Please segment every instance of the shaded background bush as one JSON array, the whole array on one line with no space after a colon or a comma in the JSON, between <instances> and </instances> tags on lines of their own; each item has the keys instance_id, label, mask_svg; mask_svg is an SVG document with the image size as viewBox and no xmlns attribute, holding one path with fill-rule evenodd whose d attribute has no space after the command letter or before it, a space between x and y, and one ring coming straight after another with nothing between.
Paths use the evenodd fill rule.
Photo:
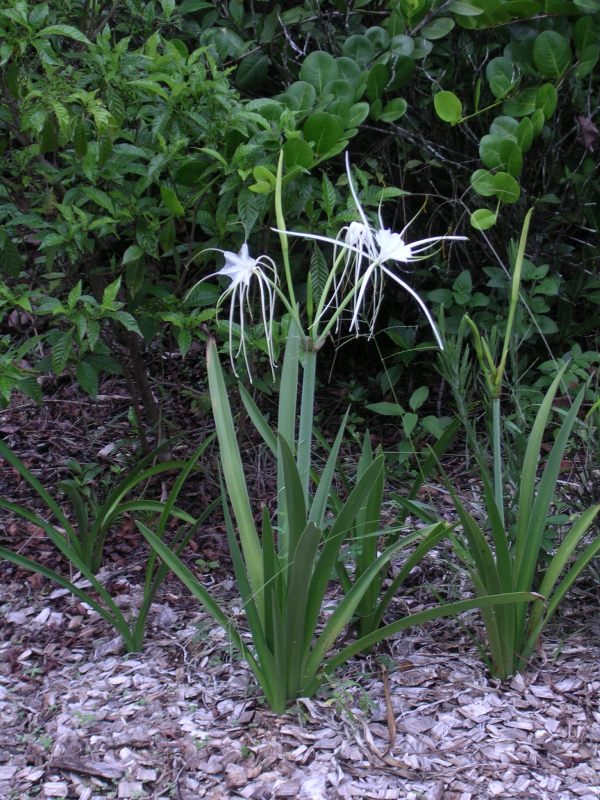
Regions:
<instances>
[{"instance_id":1,"label":"shaded background bush","mask_svg":"<svg viewBox=\"0 0 600 800\"><path fill-rule=\"evenodd\" d=\"M505 324L511 259L525 209L536 207L523 278L524 304L515 329L512 370L516 377L536 366L528 381L539 394L548 382L543 366L554 352L574 348L582 368L597 363L596 334L599 319L597 150L599 3L473 0L330 3L152 2L37 4L4 0L0 4L0 146L2 150L0 212L1 287L0 395L6 403L15 386L38 397L37 374L73 370L82 388L94 397L102 373L124 373L129 385L140 430L156 436L161 412L146 347L187 355L215 322L216 289L205 283L187 307L180 300L193 282L214 269L213 247L235 250L247 239L253 252L272 251L274 167L282 146L288 171L285 214L290 228L333 234L352 217L339 153L350 147L365 206L375 210L383 199L397 198L396 213L383 221L397 231L412 219L409 238L471 229L469 246L410 268L410 283L444 313L446 330L453 334L466 310L486 332ZM407 380L420 353L413 304L391 291L379 317L386 369L374 368L367 400L406 399L419 387ZM309 276L317 287L324 270L321 254L310 245L295 243L294 262L300 294ZM258 354L264 345L259 327L252 333ZM346 367L343 348L336 364Z\"/></svg>"}]
</instances>

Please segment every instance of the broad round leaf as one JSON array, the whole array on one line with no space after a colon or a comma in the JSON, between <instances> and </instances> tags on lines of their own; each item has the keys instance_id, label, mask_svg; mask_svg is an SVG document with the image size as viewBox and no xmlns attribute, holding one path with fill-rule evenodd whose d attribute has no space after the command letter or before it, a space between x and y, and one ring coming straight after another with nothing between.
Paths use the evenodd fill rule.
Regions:
<instances>
[{"instance_id":1,"label":"broad round leaf","mask_svg":"<svg viewBox=\"0 0 600 800\"><path fill-rule=\"evenodd\" d=\"M455 124L459 122L462 118L462 104L459 98L451 91L442 91L434 95L434 107L437 114L443 121Z\"/></svg>"},{"instance_id":2,"label":"broad round leaf","mask_svg":"<svg viewBox=\"0 0 600 800\"><path fill-rule=\"evenodd\" d=\"M390 75L387 65L380 63L375 63L369 71L367 81L367 96L372 102L382 98L389 81Z\"/></svg>"},{"instance_id":3,"label":"broad round leaf","mask_svg":"<svg viewBox=\"0 0 600 800\"><path fill-rule=\"evenodd\" d=\"M517 142L523 154L530 149L533 142L534 134L533 125L529 117L524 117L519 123L517 131Z\"/></svg>"},{"instance_id":4,"label":"broad round leaf","mask_svg":"<svg viewBox=\"0 0 600 800\"><path fill-rule=\"evenodd\" d=\"M539 87L536 93L536 107L542 110L545 119L547 120L551 118L557 106L558 98L557 92L554 86L550 83L546 83Z\"/></svg>"},{"instance_id":5,"label":"broad round leaf","mask_svg":"<svg viewBox=\"0 0 600 800\"><path fill-rule=\"evenodd\" d=\"M242 59L237 68L235 75L235 81L238 88L245 90L250 89L254 90L260 87L264 82L267 76L270 59L264 53L252 53Z\"/></svg>"},{"instance_id":6,"label":"broad round leaf","mask_svg":"<svg viewBox=\"0 0 600 800\"><path fill-rule=\"evenodd\" d=\"M470 182L473 189L480 195L486 197L494 196L495 192L493 177L494 178L493 173L483 169L478 169L471 175Z\"/></svg>"},{"instance_id":7,"label":"broad round leaf","mask_svg":"<svg viewBox=\"0 0 600 800\"><path fill-rule=\"evenodd\" d=\"M533 61L535 66L542 75L553 78L559 78L570 65L572 58L570 46L568 39L555 31L544 31L537 36L533 46Z\"/></svg>"},{"instance_id":8,"label":"broad round leaf","mask_svg":"<svg viewBox=\"0 0 600 800\"><path fill-rule=\"evenodd\" d=\"M471 214L470 221L471 226L477 230L486 230L494 226L496 222L496 214L490 210L481 208Z\"/></svg>"},{"instance_id":9,"label":"broad round leaf","mask_svg":"<svg viewBox=\"0 0 600 800\"><path fill-rule=\"evenodd\" d=\"M363 35L357 34L349 37L344 42L342 49L343 55L353 60L358 65L360 69L364 69L370 65L376 56L376 52L375 48L369 39Z\"/></svg>"},{"instance_id":10,"label":"broad round leaf","mask_svg":"<svg viewBox=\"0 0 600 800\"><path fill-rule=\"evenodd\" d=\"M428 40L436 40L444 37L454 28L455 24L454 20L448 17L441 17L435 19L421 29L421 35Z\"/></svg>"},{"instance_id":11,"label":"broad round leaf","mask_svg":"<svg viewBox=\"0 0 600 800\"><path fill-rule=\"evenodd\" d=\"M506 96L511 90L515 84L518 78L518 74L514 64L508 58L502 57L498 57L491 60L486 68L486 76L492 92L496 98L500 99Z\"/></svg>"},{"instance_id":12,"label":"broad round leaf","mask_svg":"<svg viewBox=\"0 0 600 800\"><path fill-rule=\"evenodd\" d=\"M385 122L393 122L399 119L406 113L407 107L407 102L402 98L394 98L385 105L379 116L379 120Z\"/></svg>"},{"instance_id":13,"label":"broad round leaf","mask_svg":"<svg viewBox=\"0 0 600 800\"><path fill-rule=\"evenodd\" d=\"M517 202L520 196L520 186L517 180L512 176L506 172L499 172L494 174L492 179L495 195L500 202L504 204L513 204Z\"/></svg>"},{"instance_id":14,"label":"broad round leaf","mask_svg":"<svg viewBox=\"0 0 600 800\"><path fill-rule=\"evenodd\" d=\"M589 45L583 49L579 55L579 62L575 69L575 76L580 79L585 77L590 74L598 62L600 55L600 47L597 45Z\"/></svg>"},{"instance_id":15,"label":"broad round leaf","mask_svg":"<svg viewBox=\"0 0 600 800\"><path fill-rule=\"evenodd\" d=\"M504 170L516 177L522 172L522 155L518 146L514 140L501 137L497 135L487 135L481 138L479 150L480 157L485 166L491 169L499 168Z\"/></svg>"},{"instance_id":16,"label":"broad round leaf","mask_svg":"<svg viewBox=\"0 0 600 800\"><path fill-rule=\"evenodd\" d=\"M303 127L303 134L306 141L314 143L315 149L319 155L323 155L332 149L343 137L344 130L341 123L337 117L325 112L316 112L307 119Z\"/></svg>"},{"instance_id":17,"label":"broad round leaf","mask_svg":"<svg viewBox=\"0 0 600 800\"><path fill-rule=\"evenodd\" d=\"M370 107L370 117L374 120L378 120L379 116L382 112L383 108L383 103L381 99L377 98L371 102Z\"/></svg>"},{"instance_id":18,"label":"broad round leaf","mask_svg":"<svg viewBox=\"0 0 600 800\"><path fill-rule=\"evenodd\" d=\"M415 47L413 38L405 34L400 34L393 37L390 43L390 50L393 55L406 56L412 56Z\"/></svg>"},{"instance_id":19,"label":"broad round leaf","mask_svg":"<svg viewBox=\"0 0 600 800\"><path fill-rule=\"evenodd\" d=\"M266 120L278 123L284 110L284 105L276 100L268 98L258 98L251 101L247 104L247 109L258 113Z\"/></svg>"},{"instance_id":20,"label":"broad round leaf","mask_svg":"<svg viewBox=\"0 0 600 800\"><path fill-rule=\"evenodd\" d=\"M416 68L416 63L414 59L408 56L398 55L393 55L389 62L389 66L391 73L391 77L387 89L393 91L404 88L410 84L414 72Z\"/></svg>"},{"instance_id":21,"label":"broad round leaf","mask_svg":"<svg viewBox=\"0 0 600 800\"><path fill-rule=\"evenodd\" d=\"M365 30L365 37L369 40L376 50L382 52L388 49L390 42L390 37L387 31L383 27L375 26Z\"/></svg>"},{"instance_id":22,"label":"broad round leaf","mask_svg":"<svg viewBox=\"0 0 600 800\"><path fill-rule=\"evenodd\" d=\"M414 50L412 55L416 59L421 59L427 57L431 52L433 48L433 45L431 41L420 36L414 39Z\"/></svg>"},{"instance_id":23,"label":"broad round leaf","mask_svg":"<svg viewBox=\"0 0 600 800\"><path fill-rule=\"evenodd\" d=\"M528 88L523 90L515 97L505 101L503 104L503 113L507 115L519 118L533 113L536 108L536 88Z\"/></svg>"},{"instance_id":24,"label":"broad round leaf","mask_svg":"<svg viewBox=\"0 0 600 800\"><path fill-rule=\"evenodd\" d=\"M314 86L318 93L321 94L325 86L332 81L338 78L338 69L335 59L329 53L322 51L314 51L307 56L304 61L300 70L299 76L302 81L305 81Z\"/></svg>"},{"instance_id":25,"label":"broad round leaf","mask_svg":"<svg viewBox=\"0 0 600 800\"><path fill-rule=\"evenodd\" d=\"M348 116L343 120L347 128L356 128L367 118L370 108L368 102L359 102L354 104L349 110Z\"/></svg>"},{"instance_id":26,"label":"broad round leaf","mask_svg":"<svg viewBox=\"0 0 600 800\"><path fill-rule=\"evenodd\" d=\"M335 59L337 65L339 77L356 85L360 83L363 73L361 69L353 59L344 56Z\"/></svg>"},{"instance_id":27,"label":"broad round leaf","mask_svg":"<svg viewBox=\"0 0 600 800\"><path fill-rule=\"evenodd\" d=\"M490 133L493 134L498 135L502 138L510 138L517 142L517 135L519 127L518 121L512 117L506 116L499 116L494 119L490 126Z\"/></svg>"},{"instance_id":28,"label":"broad round leaf","mask_svg":"<svg viewBox=\"0 0 600 800\"><path fill-rule=\"evenodd\" d=\"M292 110L297 111L307 112L314 106L316 99L316 91L313 85L305 81L296 81L290 85L283 94L278 95L277 99Z\"/></svg>"},{"instance_id":29,"label":"broad round leaf","mask_svg":"<svg viewBox=\"0 0 600 800\"><path fill-rule=\"evenodd\" d=\"M575 24L573 28L573 37L578 54L588 46L597 44L598 38L595 28L591 23L589 19L582 17Z\"/></svg>"},{"instance_id":30,"label":"broad round leaf","mask_svg":"<svg viewBox=\"0 0 600 800\"><path fill-rule=\"evenodd\" d=\"M600 12L600 4L599 0L573 0L574 4L579 8L579 10L586 14L595 14Z\"/></svg>"},{"instance_id":31,"label":"broad round leaf","mask_svg":"<svg viewBox=\"0 0 600 800\"><path fill-rule=\"evenodd\" d=\"M355 99L355 89L352 83L343 79L337 79L326 85L324 92L325 95L330 96L331 100L330 102L341 103L348 107L352 105ZM331 113L339 113L338 111L334 111Z\"/></svg>"},{"instance_id":32,"label":"broad round leaf","mask_svg":"<svg viewBox=\"0 0 600 800\"><path fill-rule=\"evenodd\" d=\"M312 149L308 143L302 139L296 137L288 140L284 145L283 150L285 163L288 168L298 165L304 168L310 167L314 160L314 154Z\"/></svg>"},{"instance_id":33,"label":"broad round leaf","mask_svg":"<svg viewBox=\"0 0 600 800\"><path fill-rule=\"evenodd\" d=\"M468 2L464 2L461 0L455 0L450 5L449 10L453 12L454 14L462 16L478 16L484 13L483 9L475 5Z\"/></svg>"}]
</instances>

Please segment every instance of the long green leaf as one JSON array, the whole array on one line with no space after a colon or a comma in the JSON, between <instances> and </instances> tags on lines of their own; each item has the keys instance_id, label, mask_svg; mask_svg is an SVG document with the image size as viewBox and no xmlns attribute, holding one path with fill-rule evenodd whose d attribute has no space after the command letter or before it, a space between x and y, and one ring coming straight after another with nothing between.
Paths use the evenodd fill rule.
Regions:
<instances>
[{"instance_id":1,"label":"long green leaf","mask_svg":"<svg viewBox=\"0 0 600 800\"><path fill-rule=\"evenodd\" d=\"M309 506L309 488L311 464L313 428L314 404L316 377L316 366L317 354L315 350L310 347L305 350L304 357L300 415L298 432L297 463L306 505Z\"/></svg>"},{"instance_id":2,"label":"long green leaf","mask_svg":"<svg viewBox=\"0 0 600 800\"><path fill-rule=\"evenodd\" d=\"M77 537L71 524L58 504L46 490L38 479L32 474L18 457L8 447L4 442L0 441L0 453L18 472L24 479L34 490L52 512L61 526L64 530L67 536Z\"/></svg>"},{"instance_id":3,"label":"long green leaf","mask_svg":"<svg viewBox=\"0 0 600 800\"><path fill-rule=\"evenodd\" d=\"M547 423L552 407L553 400L566 366L566 363L559 371L543 399L535 419L533 427L529 436L522 468L518 501L519 507L516 530L515 553L515 560L517 576L523 572L523 563L538 559L538 552L528 555L528 549L530 545L529 531L530 527L530 520L535 498L535 487L537 479L537 470L540 450ZM517 577L517 586L522 585ZM528 564L526 571L530 573Z\"/></svg>"},{"instance_id":4,"label":"long green leaf","mask_svg":"<svg viewBox=\"0 0 600 800\"><path fill-rule=\"evenodd\" d=\"M410 615L383 627L347 646L324 663L324 671L329 672L346 661L351 657L393 634L397 633L410 627L422 625L432 620L447 616L454 616L475 609L497 605L533 602L543 602L538 594L519 592L515 592L504 595L488 596L450 603Z\"/></svg>"},{"instance_id":5,"label":"long green leaf","mask_svg":"<svg viewBox=\"0 0 600 800\"><path fill-rule=\"evenodd\" d=\"M533 651L541 633L574 583L591 561L600 551L600 535L587 546L556 587L544 610L534 609L530 618L527 633L527 637L521 649L522 658L526 660Z\"/></svg>"},{"instance_id":6,"label":"long green leaf","mask_svg":"<svg viewBox=\"0 0 600 800\"><path fill-rule=\"evenodd\" d=\"M151 550L146 563L142 604L138 611L133 635L142 643L146 624L147 616L157 591L169 570L163 562L156 567L156 552ZM165 538L165 533L168 522L174 514L176 501L190 473L194 469L198 459L204 451L212 438L212 436L206 439L194 452L181 471L169 493L167 500L163 503L157 527L157 535L161 540ZM194 532L208 515L210 506L192 526L186 535L177 537L169 544L174 553L180 553L190 540ZM216 501L210 505L216 506Z\"/></svg>"},{"instance_id":7,"label":"long green leaf","mask_svg":"<svg viewBox=\"0 0 600 800\"><path fill-rule=\"evenodd\" d=\"M164 507L164 501L148 500L133 500L121 503L116 511L115 516L120 516L127 513L140 512L146 512L161 513ZM171 511L172 516L188 524L195 524L196 518L177 506L174 506Z\"/></svg>"},{"instance_id":8,"label":"long green leaf","mask_svg":"<svg viewBox=\"0 0 600 800\"><path fill-rule=\"evenodd\" d=\"M276 666L265 635L265 628L257 606L256 597L253 592L247 576L247 572L228 509L224 509L228 542L237 583L256 654L256 663L261 673L255 672L257 678L267 697L270 698L273 693L272 681L276 671ZM265 615L269 613L269 609L265 609Z\"/></svg>"},{"instance_id":9,"label":"long green leaf","mask_svg":"<svg viewBox=\"0 0 600 800\"><path fill-rule=\"evenodd\" d=\"M356 518L361 508L366 501L370 492L377 481L383 469L383 459L380 455L370 466L350 494L336 518L320 552L311 583L306 614L306 630L311 632L315 629L321 610L326 589L334 566L338 558L339 551L344 541L353 529Z\"/></svg>"},{"instance_id":10,"label":"long green leaf","mask_svg":"<svg viewBox=\"0 0 600 800\"><path fill-rule=\"evenodd\" d=\"M582 388L564 419L552 448L537 488L537 495L532 510L527 535L528 544L521 561L518 565L517 582L515 588L527 590L531 588L542 544L544 531L546 527L550 506L556 494L556 487L564 453L569 441L569 438L585 393L585 387Z\"/></svg>"},{"instance_id":11,"label":"long green leaf","mask_svg":"<svg viewBox=\"0 0 600 800\"><path fill-rule=\"evenodd\" d=\"M484 533L476 521L467 510L450 483L447 475L443 473L446 486L451 495L456 510L469 545L468 550L481 581L485 587L487 594L497 594L503 591L502 582L498 574L494 556Z\"/></svg>"},{"instance_id":12,"label":"long green leaf","mask_svg":"<svg viewBox=\"0 0 600 800\"><path fill-rule=\"evenodd\" d=\"M135 652L137 648L134 644L126 621L120 609L112 602L109 610L96 601L93 597L70 581L54 571L28 558L0 546L0 559L4 559L32 572L39 574L66 589L95 611L119 633L128 652ZM101 595L105 601L106 590L102 587L103 591ZM94 586L97 592L99 587Z\"/></svg>"},{"instance_id":13,"label":"long green leaf","mask_svg":"<svg viewBox=\"0 0 600 800\"><path fill-rule=\"evenodd\" d=\"M295 551L299 539L306 527L307 521L307 512L301 479L295 461L288 445L282 436L278 434L278 443L279 461L283 466L284 492L287 515L287 522L286 537L288 541L288 551L290 558Z\"/></svg>"},{"instance_id":14,"label":"long green leaf","mask_svg":"<svg viewBox=\"0 0 600 800\"><path fill-rule=\"evenodd\" d=\"M310 508L309 515L309 520L320 528L323 527L327 505L331 491L331 487L339 452L345 430L349 412L347 411L344 415L335 440L329 452L325 466L322 471Z\"/></svg>"},{"instance_id":15,"label":"long green leaf","mask_svg":"<svg viewBox=\"0 0 600 800\"><path fill-rule=\"evenodd\" d=\"M186 565L170 550L168 546L155 535L142 522L137 522L138 528L150 545L158 554L162 561L166 563L174 574L181 580L188 589L201 603L205 609L226 632L234 645L248 662L248 663L258 680L261 673L260 667L253 655L245 645L234 625L209 593L196 578Z\"/></svg>"},{"instance_id":16,"label":"long green leaf","mask_svg":"<svg viewBox=\"0 0 600 800\"><path fill-rule=\"evenodd\" d=\"M139 484L165 472L184 468L187 462L172 460L173 461L159 463L146 468L140 465L112 490L100 508L92 529L93 534L99 534L101 528L105 528L118 512L119 504L128 493ZM144 464L152 455L144 458Z\"/></svg>"},{"instance_id":17,"label":"long green leaf","mask_svg":"<svg viewBox=\"0 0 600 800\"><path fill-rule=\"evenodd\" d=\"M504 336L502 352L500 362L495 377L495 384L493 394L495 398L499 397L500 393L509 350L513 326L519 299L522 271L525 254L525 250L532 213L534 209L529 209L524 220L521 233L515 262L511 284L511 291L508 318Z\"/></svg>"},{"instance_id":18,"label":"long green leaf","mask_svg":"<svg viewBox=\"0 0 600 800\"><path fill-rule=\"evenodd\" d=\"M551 598L556 582L566 567L574 551L600 511L600 504L596 504L581 514L564 538L551 561L546 571L539 587L539 591L544 597Z\"/></svg>"},{"instance_id":19,"label":"long green leaf","mask_svg":"<svg viewBox=\"0 0 600 800\"><path fill-rule=\"evenodd\" d=\"M454 418L446 427L440 437L430 449L424 462L422 464L417 457L417 474L414 479L410 489L406 496L407 501L414 500L417 496L420 488L421 488L438 464L443 455L456 437L460 429L461 425L460 419ZM399 522L403 522L405 517L411 512L407 510L403 517L399 517ZM428 521L432 523L436 520L432 519Z\"/></svg>"},{"instance_id":20,"label":"long green leaf","mask_svg":"<svg viewBox=\"0 0 600 800\"><path fill-rule=\"evenodd\" d=\"M307 656L306 642L312 640L314 632L306 627L306 608L308 603L311 579L316 559L316 555L322 532L310 521L299 539L294 551L291 563L284 618L284 628L286 660L287 693L289 698L295 698L302 687L301 680L304 664Z\"/></svg>"},{"instance_id":21,"label":"long green leaf","mask_svg":"<svg viewBox=\"0 0 600 800\"><path fill-rule=\"evenodd\" d=\"M215 340L210 338L207 349L207 369L212 408L218 438L225 481L239 531L241 547L253 592L257 595L257 603L262 617L263 611L260 594L264 581L261 548L250 505L244 473L228 397L220 365Z\"/></svg>"},{"instance_id":22,"label":"long green leaf","mask_svg":"<svg viewBox=\"0 0 600 800\"><path fill-rule=\"evenodd\" d=\"M398 573L391 582L377 606L375 615L372 621L372 628L375 629L379 627L386 611L400 587L414 567L420 563L428 552L436 546L448 533L448 527L444 522L440 522L416 531L401 539L401 550L411 545L418 539L424 538L407 559Z\"/></svg>"},{"instance_id":23,"label":"long green leaf","mask_svg":"<svg viewBox=\"0 0 600 800\"><path fill-rule=\"evenodd\" d=\"M73 532L73 539L72 544L79 552L80 557L93 568L91 561L91 552L93 548L93 537L89 535L89 520L86 505L81 496L77 488L71 481L66 480L58 482L57 487L60 490L68 497L74 510L77 527Z\"/></svg>"},{"instance_id":24,"label":"long green leaf","mask_svg":"<svg viewBox=\"0 0 600 800\"><path fill-rule=\"evenodd\" d=\"M534 609L528 622L527 631L528 644L523 648L530 651L535 645L536 640L562 600L565 594L587 564L600 545L600 536L593 541L571 568L557 587L555 587L561 575L567 567L572 555L583 537L589 529L600 510L599 503L581 514L567 533L553 557L544 575L539 587L539 592L548 599L545 612L538 608Z\"/></svg>"},{"instance_id":25,"label":"long green leaf","mask_svg":"<svg viewBox=\"0 0 600 800\"><path fill-rule=\"evenodd\" d=\"M300 333L292 322L288 331L281 374L278 410L277 432L287 443L291 451L295 452L296 442L295 428L296 424L297 394L299 363ZM287 537L287 512L285 502L283 463L277 460L277 522L279 530L279 553L286 560L289 548ZM277 445L273 451L277 457Z\"/></svg>"},{"instance_id":26,"label":"long green leaf","mask_svg":"<svg viewBox=\"0 0 600 800\"><path fill-rule=\"evenodd\" d=\"M481 614L484 625L489 656L485 659L494 675L497 675L503 679L512 673L515 649L515 642L517 635L515 615L508 616L514 607L510 606L481 607ZM477 598L485 597L491 595L478 575L474 570L469 573ZM504 615L500 613L503 609L506 613Z\"/></svg>"},{"instance_id":27,"label":"long green leaf","mask_svg":"<svg viewBox=\"0 0 600 800\"><path fill-rule=\"evenodd\" d=\"M377 558L379 539L378 533L380 524L384 490L384 469L380 475L368 496L365 505L357 516L355 534L358 551L356 559L356 578L360 577ZM372 624L377 607L377 602L381 589L383 578L385 573L381 570L370 583L359 604L357 611L359 618L359 630L361 634L367 632ZM369 431L367 431L364 438L362 452L357 471L357 479L359 480L373 460Z\"/></svg>"},{"instance_id":28,"label":"long green leaf","mask_svg":"<svg viewBox=\"0 0 600 800\"><path fill-rule=\"evenodd\" d=\"M269 648L274 649L274 636L272 607L273 603L279 604L281 600L281 587L280 564L276 551L273 531L268 508L263 505L262 512L262 545L263 561L265 612L265 638Z\"/></svg>"},{"instance_id":29,"label":"long green leaf","mask_svg":"<svg viewBox=\"0 0 600 800\"><path fill-rule=\"evenodd\" d=\"M400 543L397 542L388 547L363 573L354 584L351 589L337 605L328 619L307 660L304 672L305 681L310 683L320 667L326 654L351 618L372 582L400 548Z\"/></svg>"},{"instance_id":30,"label":"long green leaf","mask_svg":"<svg viewBox=\"0 0 600 800\"><path fill-rule=\"evenodd\" d=\"M255 402L245 387L241 384L238 386L241 398L247 412L253 424L265 443L269 448L275 458L277 455L277 437L260 411Z\"/></svg>"}]
</instances>

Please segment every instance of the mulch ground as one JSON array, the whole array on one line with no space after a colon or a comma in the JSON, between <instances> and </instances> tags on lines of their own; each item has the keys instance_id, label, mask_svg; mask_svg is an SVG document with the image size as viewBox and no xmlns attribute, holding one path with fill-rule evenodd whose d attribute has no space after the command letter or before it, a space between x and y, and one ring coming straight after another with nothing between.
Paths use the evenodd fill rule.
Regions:
<instances>
[{"instance_id":1,"label":"mulch ground","mask_svg":"<svg viewBox=\"0 0 600 800\"><path fill-rule=\"evenodd\" d=\"M558 800L600 798L600 622L597 585L589 578L577 587L525 673L504 684L490 678L472 641L456 621L441 621L391 639L373 655L354 660L328 679L316 698L297 701L284 716L267 711L251 674L229 646L225 636L174 578L168 578L151 611L144 653L127 656L99 616L65 591L4 562L0 566L0 798L33 798L149 798L153 800L298 797L302 800L349 798L456 800L495 798ZM82 399L69 384L57 385L39 409L22 397L0 416L0 434L49 488L66 475L67 458L104 464L114 474L125 465L133 446L126 414L129 403L124 387L115 379L96 402ZM126 524L110 542L100 580L111 587L121 609L137 608L144 557L134 527ZM203 575L204 582L244 627L217 514L194 543L187 562ZM4 513L0 540L56 568L65 568L41 533ZM391 613L412 611L422 603L427 583L448 579L441 552L421 567L408 595ZM209 422L182 396L170 412L189 433L185 446L190 447L208 432ZM36 506L28 488L5 463L0 466L0 492L15 501ZM187 494L191 511L204 507L219 483L209 468ZM258 483L270 484L258 444L249 439L246 451Z\"/></svg>"}]
</instances>

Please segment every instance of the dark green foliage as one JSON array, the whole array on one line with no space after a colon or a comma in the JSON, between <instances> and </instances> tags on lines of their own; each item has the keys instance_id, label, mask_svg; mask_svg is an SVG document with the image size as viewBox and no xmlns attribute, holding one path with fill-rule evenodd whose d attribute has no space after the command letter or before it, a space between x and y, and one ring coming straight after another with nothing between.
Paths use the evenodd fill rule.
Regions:
<instances>
[{"instance_id":1,"label":"dark green foliage","mask_svg":"<svg viewBox=\"0 0 600 800\"><path fill-rule=\"evenodd\" d=\"M385 3L256 4L126 0L111 7L80 2L27 4L19 0L0 2L0 149L2 153L0 203L1 310L6 328L12 312L31 314L48 358L22 367L21 341L4 340L0 354L0 400L7 402L13 387L33 393L30 370L73 371L84 390L94 395L102 371L124 371L129 381L143 383L138 354L159 336L184 355L215 316L216 294L205 285L189 306L179 301L198 276L214 271L215 253L197 254L212 246L237 251L245 239L253 252L272 252L272 201L278 152L283 147L286 170L285 212L289 225L332 235L354 215L342 202L344 178L330 161L351 144L363 202L373 208L396 191L400 218L383 221L397 231L416 215L408 239L466 229L465 212L487 237L496 259L482 255L478 232L460 264L449 252L423 269L413 265L411 283L443 308L452 333L465 310L485 329L504 324L506 247L526 209L535 203L537 233L523 283L527 302L518 331L530 349L520 351L523 370L542 339L574 340L590 335L598 326L600 297L594 234L598 229L597 130L588 100L597 89L600 18L596 3L476 0L446 4L426 0ZM313 249L297 242L293 261L297 283L319 289L319 263ZM409 197L392 188L394 183L415 194ZM401 320L410 307L387 315ZM157 410L144 409L151 426ZM427 213L418 215L425 195Z\"/></svg>"}]
</instances>

